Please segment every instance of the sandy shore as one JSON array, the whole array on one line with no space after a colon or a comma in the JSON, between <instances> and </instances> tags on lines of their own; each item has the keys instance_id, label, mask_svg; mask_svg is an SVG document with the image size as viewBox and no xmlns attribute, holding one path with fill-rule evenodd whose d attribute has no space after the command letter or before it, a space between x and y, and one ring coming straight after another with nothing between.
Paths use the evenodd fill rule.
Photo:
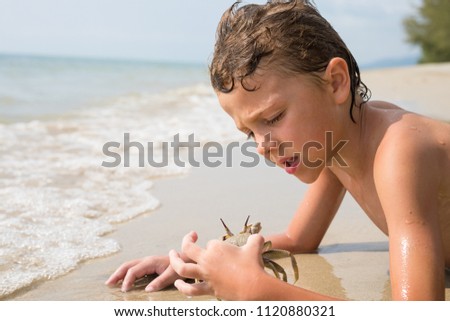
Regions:
<instances>
[{"instance_id":1,"label":"sandy shore","mask_svg":"<svg viewBox=\"0 0 450 321\"><path fill-rule=\"evenodd\" d=\"M195 168L186 176L155 181L155 186L152 192L161 202L162 206L154 212L118 226L116 231L106 236L120 241L122 248L118 254L82 263L77 269L62 277L33 285L8 298L12 300L188 300L173 288L150 294L143 291L144 283L139 284L136 289L127 293L121 293L117 287L111 288L102 285L108 276L124 261L152 254L166 254L171 248L179 249L182 236L191 230L196 230L200 236L199 243L204 245L207 240L220 237L224 232L218 218L223 218L232 230L240 230L247 215L251 215L252 221L260 221L263 226L263 235L281 231L286 225L306 189L305 185L280 171L262 164L252 169L239 167ZM346 197L321 246L318 254L296 255L300 271L299 286L344 299L361 300L390 300L388 249L387 237L378 231L350 197ZM443 64L363 72L363 79L372 90L374 99L384 99L411 106L413 110L439 119L450 120L450 92L447 87L450 82L450 64ZM450 301L450 276L447 275L446 299ZM213 297L200 297L192 299L209 300ZM281 263L288 268L287 262Z\"/></svg>"},{"instance_id":2,"label":"sandy shore","mask_svg":"<svg viewBox=\"0 0 450 321\"><path fill-rule=\"evenodd\" d=\"M122 246L121 252L112 256L87 262L83 264L76 270L63 277L36 285L14 298L18 300L183 300L188 299L172 288L158 293L148 294L143 291L144 283L129 293L121 293L118 288L110 288L103 285L109 274L124 261L152 254L166 254L171 248L179 249L181 237L192 229L197 230L200 236L199 243L204 244L208 240L225 234L218 218L223 218L232 230L239 231L247 215L251 215L252 220L262 221L264 235L283 230L307 187L279 170L261 165L259 168L195 168L188 176L157 181L153 192L162 202L161 208L152 213L118 227L117 231L107 236L119 240ZM332 226L324 241L320 254L297 255L297 259L301 273L301 279L298 284L307 288L344 298L376 300L386 298L388 289L388 273L387 238L372 226L351 199L347 198L342 212ZM288 261L283 263L290 273ZM198 299L215 299L204 297ZM374 263L364 264L368 261Z\"/></svg>"},{"instance_id":3,"label":"sandy shore","mask_svg":"<svg viewBox=\"0 0 450 321\"><path fill-rule=\"evenodd\" d=\"M382 70L370 70L362 73L362 79L371 90L373 94L373 99L384 100L399 104L400 107L438 119L450 122L450 93L449 89L450 79L450 63L432 64L420 65L412 67L394 68Z\"/></svg>"}]
</instances>

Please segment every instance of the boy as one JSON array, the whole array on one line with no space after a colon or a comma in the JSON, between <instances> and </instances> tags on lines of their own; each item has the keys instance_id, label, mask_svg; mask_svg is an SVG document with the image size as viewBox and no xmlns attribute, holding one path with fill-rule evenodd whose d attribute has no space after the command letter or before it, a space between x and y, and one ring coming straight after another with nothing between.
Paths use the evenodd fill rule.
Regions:
<instances>
[{"instance_id":1,"label":"boy","mask_svg":"<svg viewBox=\"0 0 450 321\"><path fill-rule=\"evenodd\" d=\"M406 111L386 102L369 102L368 89L361 81L357 63L337 33L308 1L288 1L271 1L264 5L233 6L224 14L218 28L215 51L210 70L212 83L222 107L234 120L238 128L256 141L260 153L310 186L285 233L268 237L274 247L297 253L311 252L317 249L347 190L352 195L372 221L389 237L390 269L393 300L444 300L445 267L450 267L450 126ZM111 276L106 284L114 284L123 279L122 290L128 290L136 278L152 273L160 274L145 290L157 290L174 282L176 287L187 295L211 294L226 300L323 300L332 298L291 285L272 277L264 271L260 256L264 239L259 235L252 235L244 247L238 248L225 242L210 241L205 250L196 245L197 235L193 231L183 238L181 255L172 250L167 257L150 257L126 263ZM188 284L177 278L203 279L202 283ZM332 152L337 143L340 147L338 154ZM328 138L331 134L334 143L330 148Z\"/></svg>"}]
</instances>

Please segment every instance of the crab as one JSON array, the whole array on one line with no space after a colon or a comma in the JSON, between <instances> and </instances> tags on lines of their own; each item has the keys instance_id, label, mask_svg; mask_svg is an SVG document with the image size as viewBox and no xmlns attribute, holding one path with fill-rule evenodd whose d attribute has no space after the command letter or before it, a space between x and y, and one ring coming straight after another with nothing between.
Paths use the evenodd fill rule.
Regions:
<instances>
[{"instance_id":1,"label":"crab","mask_svg":"<svg viewBox=\"0 0 450 321\"><path fill-rule=\"evenodd\" d=\"M290 257L292 267L294 274L294 283L298 281L299 275L297 263L295 258L289 251L278 249L272 249L272 245L271 241L266 241L263 246L262 257L264 266L272 271L275 277L288 283L287 274L284 268L272 260ZM222 237L222 240L239 247L245 245L249 236L260 232L262 228L260 223L248 224L250 216L248 216L244 224L243 230L238 235L234 235L224 222L222 219L220 219L225 229L227 234Z\"/></svg>"}]
</instances>

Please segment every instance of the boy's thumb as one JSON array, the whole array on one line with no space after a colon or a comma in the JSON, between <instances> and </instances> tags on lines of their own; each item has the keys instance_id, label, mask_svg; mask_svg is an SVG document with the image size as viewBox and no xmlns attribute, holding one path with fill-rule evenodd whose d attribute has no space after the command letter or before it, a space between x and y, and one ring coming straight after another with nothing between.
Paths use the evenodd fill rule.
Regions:
<instances>
[{"instance_id":1,"label":"boy's thumb","mask_svg":"<svg viewBox=\"0 0 450 321\"><path fill-rule=\"evenodd\" d=\"M264 242L265 242L263 237L259 234L253 234L249 236L246 246L247 246L255 250L257 250L258 254L260 254L263 248Z\"/></svg>"}]
</instances>

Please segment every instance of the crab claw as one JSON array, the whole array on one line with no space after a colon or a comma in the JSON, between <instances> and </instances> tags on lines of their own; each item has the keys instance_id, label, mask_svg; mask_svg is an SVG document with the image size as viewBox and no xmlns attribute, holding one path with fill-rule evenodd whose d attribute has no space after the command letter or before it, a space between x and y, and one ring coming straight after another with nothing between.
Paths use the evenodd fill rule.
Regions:
<instances>
[{"instance_id":1,"label":"crab claw","mask_svg":"<svg viewBox=\"0 0 450 321\"><path fill-rule=\"evenodd\" d=\"M225 240L233 236L234 235L224 222L220 217L220 220L222 223L225 229L227 234L224 236L223 236L222 240Z\"/></svg>"}]
</instances>

